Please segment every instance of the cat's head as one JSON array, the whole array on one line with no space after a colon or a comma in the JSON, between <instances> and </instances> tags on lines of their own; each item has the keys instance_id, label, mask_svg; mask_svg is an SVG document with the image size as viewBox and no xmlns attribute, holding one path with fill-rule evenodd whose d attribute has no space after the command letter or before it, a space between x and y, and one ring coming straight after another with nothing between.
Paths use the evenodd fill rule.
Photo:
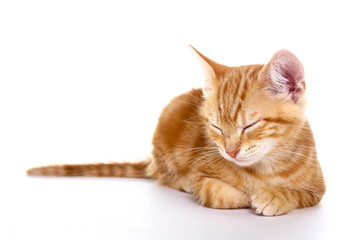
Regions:
<instances>
[{"instance_id":1,"label":"cat's head","mask_svg":"<svg viewBox=\"0 0 360 240\"><path fill-rule=\"evenodd\" d=\"M285 144L290 143L299 133L305 122L304 110L306 105L304 71L302 64L294 54L286 50L277 51L266 65L251 65L236 67L228 67L215 62L193 49L201 65L206 79L203 90L205 98L202 114L206 122L206 129L209 136L217 145L222 156L228 160L242 166L249 166L264 161L280 147Z\"/></svg>"}]
</instances>

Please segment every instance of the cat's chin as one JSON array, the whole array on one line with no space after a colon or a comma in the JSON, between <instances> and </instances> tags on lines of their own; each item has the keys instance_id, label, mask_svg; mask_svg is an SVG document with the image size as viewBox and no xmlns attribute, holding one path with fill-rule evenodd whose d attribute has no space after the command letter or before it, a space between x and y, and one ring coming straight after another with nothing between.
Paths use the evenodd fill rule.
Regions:
<instances>
[{"instance_id":1,"label":"cat's chin","mask_svg":"<svg viewBox=\"0 0 360 240\"><path fill-rule=\"evenodd\" d=\"M245 167L248 166L255 164L257 161L258 163L258 159L250 158L252 159L246 158L233 158L227 154L222 151L220 151L221 155L227 160L233 162L238 165L241 166Z\"/></svg>"},{"instance_id":2,"label":"cat's chin","mask_svg":"<svg viewBox=\"0 0 360 240\"><path fill-rule=\"evenodd\" d=\"M246 159L233 159L232 161L236 163L237 165L242 166L249 166L254 164L259 161L256 161L258 160L252 159L248 160Z\"/></svg>"},{"instance_id":3,"label":"cat's chin","mask_svg":"<svg viewBox=\"0 0 360 240\"><path fill-rule=\"evenodd\" d=\"M236 159L232 158L232 160L229 160L240 166L245 167L252 165L258 162L256 159Z\"/></svg>"}]
</instances>

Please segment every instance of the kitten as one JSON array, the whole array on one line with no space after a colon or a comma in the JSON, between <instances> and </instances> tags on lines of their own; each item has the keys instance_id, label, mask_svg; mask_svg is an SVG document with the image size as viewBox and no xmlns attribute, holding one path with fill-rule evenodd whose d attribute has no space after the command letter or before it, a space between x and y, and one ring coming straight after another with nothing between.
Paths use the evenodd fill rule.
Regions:
<instances>
[{"instance_id":1,"label":"kitten","mask_svg":"<svg viewBox=\"0 0 360 240\"><path fill-rule=\"evenodd\" d=\"M183 191L191 193L198 202L206 207L223 209L246 208L253 207L257 214L269 216L285 214L295 208L309 207L318 204L325 192L325 185L321 169L317 159L314 139L309 123L305 116L306 97L303 66L296 56L287 50L279 50L266 65L251 65L236 67L229 67L216 63L192 48L200 63L206 79L204 89L194 89L175 98L163 110L153 137L153 147L152 156L142 162L134 163L109 163L62 165L56 165L33 168L27 171L28 175L41 176L76 176L153 178L164 185Z\"/></svg>"}]
</instances>

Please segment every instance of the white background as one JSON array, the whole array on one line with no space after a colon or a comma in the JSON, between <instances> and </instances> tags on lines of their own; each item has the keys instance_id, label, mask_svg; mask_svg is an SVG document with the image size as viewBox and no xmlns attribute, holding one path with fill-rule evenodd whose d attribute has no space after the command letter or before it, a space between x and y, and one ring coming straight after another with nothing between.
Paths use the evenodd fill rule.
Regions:
<instances>
[{"instance_id":1,"label":"white background","mask_svg":"<svg viewBox=\"0 0 360 240\"><path fill-rule=\"evenodd\" d=\"M355 1L95 1L64 0L59 1L0 1L0 159L1 163L0 184L0 239L226 239L326 239L342 237L359 239L357 219L359 213L359 119L359 61L360 51L359 22L359 8ZM45 164L134 160L141 159L150 152L152 133L162 108L173 97L192 88L201 87L203 78L198 64L188 48L190 43L204 54L217 61L231 66L267 62L275 51L284 48L293 51L305 65L308 99L308 115L316 137L319 158L326 178L328 190L321 204L315 208L296 210L285 216L270 218L255 216L252 210L212 210L197 205L189 195L159 186L152 181L131 179L46 179L25 177L25 171L28 167Z\"/></svg>"}]
</instances>

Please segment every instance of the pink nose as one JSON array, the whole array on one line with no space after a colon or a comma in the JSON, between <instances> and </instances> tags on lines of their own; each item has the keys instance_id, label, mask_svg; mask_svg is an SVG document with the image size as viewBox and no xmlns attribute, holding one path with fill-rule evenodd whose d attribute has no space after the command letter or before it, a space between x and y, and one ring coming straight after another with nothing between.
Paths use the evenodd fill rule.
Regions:
<instances>
[{"instance_id":1,"label":"pink nose","mask_svg":"<svg viewBox=\"0 0 360 240\"><path fill-rule=\"evenodd\" d=\"M240 150L239 148L226 148L226 153L233 158L236 158L236 156Z\"/></svg>"}]
</instances>

